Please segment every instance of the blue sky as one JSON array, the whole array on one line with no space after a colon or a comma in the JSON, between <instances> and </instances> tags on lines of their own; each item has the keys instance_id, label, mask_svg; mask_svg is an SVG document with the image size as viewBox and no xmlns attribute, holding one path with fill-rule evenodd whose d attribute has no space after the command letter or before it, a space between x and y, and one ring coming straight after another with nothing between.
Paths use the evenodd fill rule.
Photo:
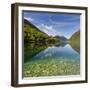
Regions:
<instances>
[{"instance_id":1,"label":"blue sky","mask_svg":"<svg viewBox=\"0 0 90 90\"><path fill-rule=\"evenodd\" d=\"M80 14L74 14L60 13L55 13L41 12L34 12L30 11L26 12L28 11L23 11L24 19L26 19L30 22L36 26L42 31L48 34L49 35L54 36L58 35L61 36L65 36L66 38L70 38L72 34L80 29Z\"/></svg>"}]
</instances>

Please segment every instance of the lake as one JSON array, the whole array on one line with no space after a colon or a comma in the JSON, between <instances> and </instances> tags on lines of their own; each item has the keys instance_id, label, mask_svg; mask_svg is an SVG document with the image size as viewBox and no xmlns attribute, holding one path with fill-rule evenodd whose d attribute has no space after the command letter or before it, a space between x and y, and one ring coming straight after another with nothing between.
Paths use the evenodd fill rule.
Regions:
<instances>
[{"instance_id":1,"label":"lake","mask_svg":"<svg viewBox=\"0 0 90 90\"><path fill-rule=\"evenodd\" d=\"M59 76L64 75L62 76L67 75L79 75L80 73L80 52L78 52L79 50L77 52L76 48L71 48L73 47L69 44L52 45L46 46L48 45L36 45L33 43L29 45L25 45L24 48L24 77L33 77L48 76Z\"/></svg>"}]
</instances>

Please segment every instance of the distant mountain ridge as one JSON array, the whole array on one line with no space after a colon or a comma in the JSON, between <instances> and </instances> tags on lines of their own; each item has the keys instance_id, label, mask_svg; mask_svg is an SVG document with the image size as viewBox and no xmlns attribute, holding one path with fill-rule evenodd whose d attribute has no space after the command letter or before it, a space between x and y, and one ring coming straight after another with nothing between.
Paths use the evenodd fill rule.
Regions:
<instances>
[{"instance_id":1,"label":"distant mountain ridge","mask_svg":"<svg viewBox=\"0 0 90 90\"><path fill-rule=\"evenodd\" d=\"M57 38L61 41L63 42L67 41L67 38L63 36L54 36Z\"/></svg>"}]
</instances>

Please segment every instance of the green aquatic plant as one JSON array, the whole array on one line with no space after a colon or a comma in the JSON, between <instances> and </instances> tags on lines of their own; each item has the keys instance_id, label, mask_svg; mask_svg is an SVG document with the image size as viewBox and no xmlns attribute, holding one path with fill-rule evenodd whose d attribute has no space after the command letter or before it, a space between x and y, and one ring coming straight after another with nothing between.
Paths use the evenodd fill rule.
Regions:
<instances>
[{"instance_id":1,"label":"green aquatic plant","mask_svg":"<svg viewBox=\"0 0 90 90\"><path fill-rule=\"evenodd\" d=\"M37 62L33 61L29 62L31 63L25 63L24 66L24 77L32 77L47 76L57 76L60 75L58 76L63 75L79 75L80 73L80 65L78 59L77 61L64 59L64 60L57 59L55 60L56 59L44 58L46 59L35 61Z\"/></svg>"}]
</instances>

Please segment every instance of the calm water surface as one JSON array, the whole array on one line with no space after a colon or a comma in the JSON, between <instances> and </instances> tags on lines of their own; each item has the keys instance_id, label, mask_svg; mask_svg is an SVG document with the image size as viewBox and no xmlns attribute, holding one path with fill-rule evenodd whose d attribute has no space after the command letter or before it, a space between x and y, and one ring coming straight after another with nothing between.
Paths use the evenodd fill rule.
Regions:
<instances>
[{"instance_id":1,"label":"calm water surface","mask_svg":"<svg viewBox=\"0 0 90 90\"><path fill-rule=\"evenodd\" d=\"M33 44L34 46L31 47L30 45L27 50L27 47L24 52L25 52L24 57L25 57L24 60L24 76L27 77L32 77L47 76L65 75L76 75L80 74L80 56L79 52L78 52L74 49L68 44L56 46L36 46Z\"/></svg>"},{"instance_id":2,"label":"calm water surface","mask_svg":"<svg viewBox=\"0 0 90 90\"><path fill-rule=\"evenodd\" d=\"M69 44L68 44L64 46L60 46L56 47L55 46L49 47L46 49L42 51L33 57L32 56L32 60L38 60L46 58L62 58L65 59L63 58L70 60L79 60L80 58L80 57L79 53L74 50ZM60 59L60 60L61 60L62 59Z\"/></svg>"}]
</instances>

